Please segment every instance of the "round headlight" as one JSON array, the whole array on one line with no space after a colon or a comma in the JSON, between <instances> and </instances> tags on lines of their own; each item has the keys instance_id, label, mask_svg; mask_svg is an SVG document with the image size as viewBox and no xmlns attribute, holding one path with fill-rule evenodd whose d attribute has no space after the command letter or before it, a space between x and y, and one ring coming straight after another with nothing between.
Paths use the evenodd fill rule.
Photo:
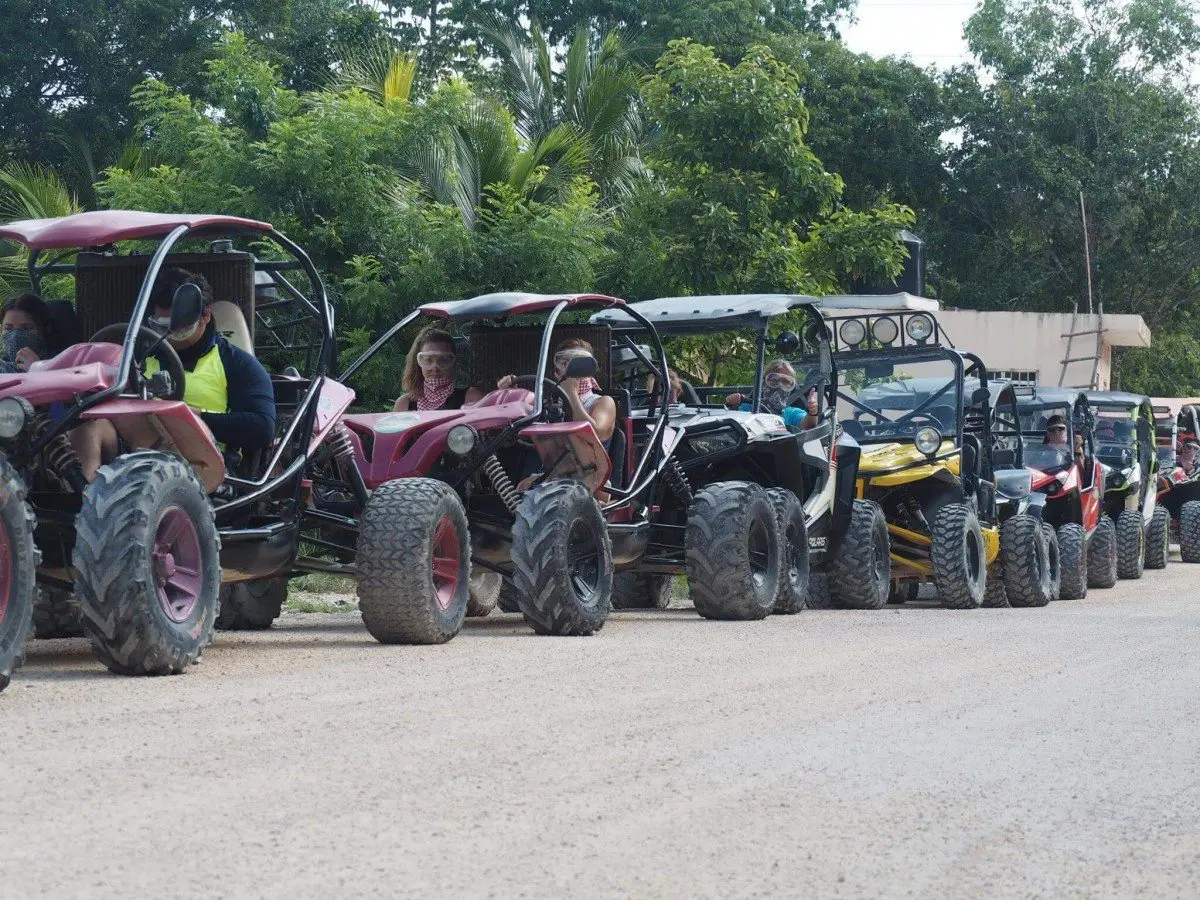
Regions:
<instances>
[{"instance_id":1,"label":"round headlight","mask_svg":"<svg viewBox=\"0 0 1200 900\"><path fill-rule=\"evenodd\" d=\"M887 345L895 341L899 333L896 321L890 318L883 318L875 320L872 326L872 335L875 341L881 344Z\"/></svg>"},{"instance_id":2,"label":"round headlight","mask_svg":"<svg viewBox=\"0 0 1200 900\"><path fill-rule=\"evenodd\" d=\"M468 455L474 449L477 439L477 433L470 425L460 424L451 428L447 435L446 444L447 448L453 453L460 456Z\"/></svg>"},{"instance_id":3,"label":"round headlight","mask_svg":"<svg viewBox=\"0 0 1200 900\"><path fill-rule=\"evenodd\" d=\"M20 398L11 397L0 400L0 439L13 439L24 429L29 417L31 410L28 403Z\"/></svg>"},{"instance_id":4,"label":"round headlight","mask_svg":"<svg viewBox=\"0 0 1200 900\"><path fill-rule=\"evenodd\" d=\"M839 335L843 344L850 346L856 346L862 343L866 336L866 331L862 322L858 320L848 320L841 325L839 329Z\"/></svg>"},{"instance_id":5,"label":"round headlight","mask_svg":"<svg viewBox=\"0 0 1200 900\"><path fill-rule=\"evenodd\" d=\"M924 426L916 432L914 443L917 449L922 453L926 455L931 455L937 452L941 445L942 438L937 429L931 426Z\"/></svg>"},{"instance_id":6,"label":"round headlight","mask_svg":"<svg viewBox=\"0 0 1200 900\"><path fill-rule=\"evenodd\" d=\"M905 330L908 336L912 339L919 342L923 342L929 339L932 334L934 329L932 319L925 315L918 315L909 318L906 323Z\"/></svg>"}]
</instances>

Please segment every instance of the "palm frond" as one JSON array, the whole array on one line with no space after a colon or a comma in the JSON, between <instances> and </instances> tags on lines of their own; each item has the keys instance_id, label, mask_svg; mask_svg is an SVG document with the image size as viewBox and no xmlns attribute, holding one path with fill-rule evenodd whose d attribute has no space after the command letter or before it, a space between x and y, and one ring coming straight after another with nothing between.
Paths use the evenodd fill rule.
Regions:
<instances>
[{"instance_id":1,"label":"palm frond","mask_svg":"<svg viewBox=\"0 0 1200 900\"><path fill-rule=\"evenodd\" d=\"M39 166L22 163L12 163L0 169L0 220L52 218L74 214L82 209L77 199L60 177L52 170Z\"/></svg>"},{"instance_id":2,"label":"palm frond","mask_svg":"<svg viewBox=\"0 0 1200 900\"><path fill-rule=\"evenodd\" d=\"M350 51L340 60L337 71L332 77L331 87L334 91L361 90L374 98L382 104L410 101L419 65L417 54L404 51L388 40L383 39L368 43Z\"/></svg>"}]
</instances>

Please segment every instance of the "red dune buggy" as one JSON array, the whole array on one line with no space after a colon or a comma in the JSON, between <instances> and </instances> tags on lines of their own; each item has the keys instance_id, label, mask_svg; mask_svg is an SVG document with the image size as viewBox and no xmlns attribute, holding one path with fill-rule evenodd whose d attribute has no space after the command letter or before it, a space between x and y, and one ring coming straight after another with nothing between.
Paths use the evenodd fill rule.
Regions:
<instances>
[{"instance_id":1,"label":"red dune buggy","mask_svg":"<svg viewBox=\"0 0 1200 900\"><path fill-rule=\"evenodd\" d=\"M0 239L22 243L29 251L29 275L36 289L51 278L73 280L76 303L61 311L77 343L23 372L0 376L0 674L5 679L22 646L39 586L66 620L75 609L97 658L115 673L177 674L197 659L212 635L223 585L227 617L253 612L238 605L252 598L245 585L266 584L293 571L299 542L302 478L309 459L353 399L352 392L324 376L333 354L332 315L320 278L302 250L266 223L225 216L108 211L0 225ZM256 354L272 374L277 413L277 435L271 446L247 459L219 448L204 421L182 399L186 370L162 334L144 325L157 274L174 265L205 275L214 288L213 321L231 343ZM71 430L93 419L108 419L120 435L120 454L87 484L68 437ZM172 309L172 330L195 323L202 313L198 292L179 291ZM163 359L162 370L149 375L145 362L152 351ZM291 283L295 272L308 283L308 295Z\"/></svg>"},{"instance_id":2,"label":"red dune buggy","mask_svg":"<svg viewBox=\"0 0 1200 900\"><path fill-rule=\"evenodd\" d=\"M1195 443L1200 440L1200 406L1184 405L1177 416L1172 416L1167 408L1155 408L1159 458L1158 497L1158 512L1168 521L1169 532L1174 534L1179 544L1181 561L1189 563L1200 562L1200 468L1194 468L1189 472L1177 456L1187 452L1195 459Z\"/></svg>"}]
</instances>

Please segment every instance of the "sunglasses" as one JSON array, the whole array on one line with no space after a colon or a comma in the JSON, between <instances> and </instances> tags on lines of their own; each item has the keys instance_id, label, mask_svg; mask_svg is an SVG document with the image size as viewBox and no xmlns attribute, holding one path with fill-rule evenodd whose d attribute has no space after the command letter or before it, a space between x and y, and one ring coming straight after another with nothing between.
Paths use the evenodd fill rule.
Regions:
<instances>
[{"instance_id":1,"label":"sunglasses","mask_svg":"<svg viewBox=\"0 0 1200 900\"><path fill-rule=\"evenodd\" d=\"M456 360L456 354L452 353L431 351L422 351L417 354L417 360L420 366L445 368L453 365Z\"/></svg>"},{"instance_id":2,"label":"sunglasses","mask_svg":"<svg viewBox=\"0 0 1200 900\"><path fill-rule=\"evenodd\" d=\"M1048 431L1059 432L1065 432L1068 428L1064 425L1054 425L1048 427Z\"/></svg>"},{"instance_id":3,"label":"sunglasses","mask_svg":"<svg viewBox=\"0 0 1200 900\"><path fill-rule=\"evenodd\" d=\"M794 388L796 384L796 379L792 376L781 373L771 373L765 376L765 384L769 387L790 390Z\"/></svg>"}]
</instances>

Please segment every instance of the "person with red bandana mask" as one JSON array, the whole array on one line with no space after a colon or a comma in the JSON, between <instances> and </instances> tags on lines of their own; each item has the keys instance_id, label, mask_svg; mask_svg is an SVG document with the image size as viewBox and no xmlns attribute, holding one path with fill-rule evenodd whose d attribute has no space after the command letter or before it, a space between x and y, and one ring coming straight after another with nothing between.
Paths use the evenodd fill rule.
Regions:
<instances>
[{"instance_id":1,"label":"person with red bandana mask","mask_svg":"<svg viewBox=\"0 0 1200 900\"><path fill-rule=\"evenodd\" d=\"M402 381L405 392L394 403L394 411L421 411L454 410L477 402L483 394L475 387L459 388L455 382L456 351L453 337L448 333L430 326L422 330L414 341L407 355Z\"/></svg>"},{"instance_id":2,"label":"person with red bandana mask","mask_svg":"<svg viewBox=\"0 0 1200 900\"><path fill-rule=\"evenodd\" d=\"M1195 480L1200 472L1197 465L1200 457L1200 444L1193 440L1186 440L1179 449L1177 462L1178 466L1171 474L1171 479L1176 483L1185 483Z\"/></svg>"},{"instance_id":3,"label":"person with red bandana mask","mask_svg":"<svg viewBox=\"0 0 1200 900\"><path fill-rule=\"evenodd\" d=\"M613 398L598 393L596 381L590 377L579 379L562 377L571 359L577 356L595 356L593 348L587 341L577 338L564 340L558 347L553 358L553 366L556 379L562 379L560 385L570 401L572 421L589 422L606 450L608 450L616 423L616 406ZM507 375L498 380L497 387L503 389L512 387L516 381L516 375Z\"/></svg>"}]
</instances>

